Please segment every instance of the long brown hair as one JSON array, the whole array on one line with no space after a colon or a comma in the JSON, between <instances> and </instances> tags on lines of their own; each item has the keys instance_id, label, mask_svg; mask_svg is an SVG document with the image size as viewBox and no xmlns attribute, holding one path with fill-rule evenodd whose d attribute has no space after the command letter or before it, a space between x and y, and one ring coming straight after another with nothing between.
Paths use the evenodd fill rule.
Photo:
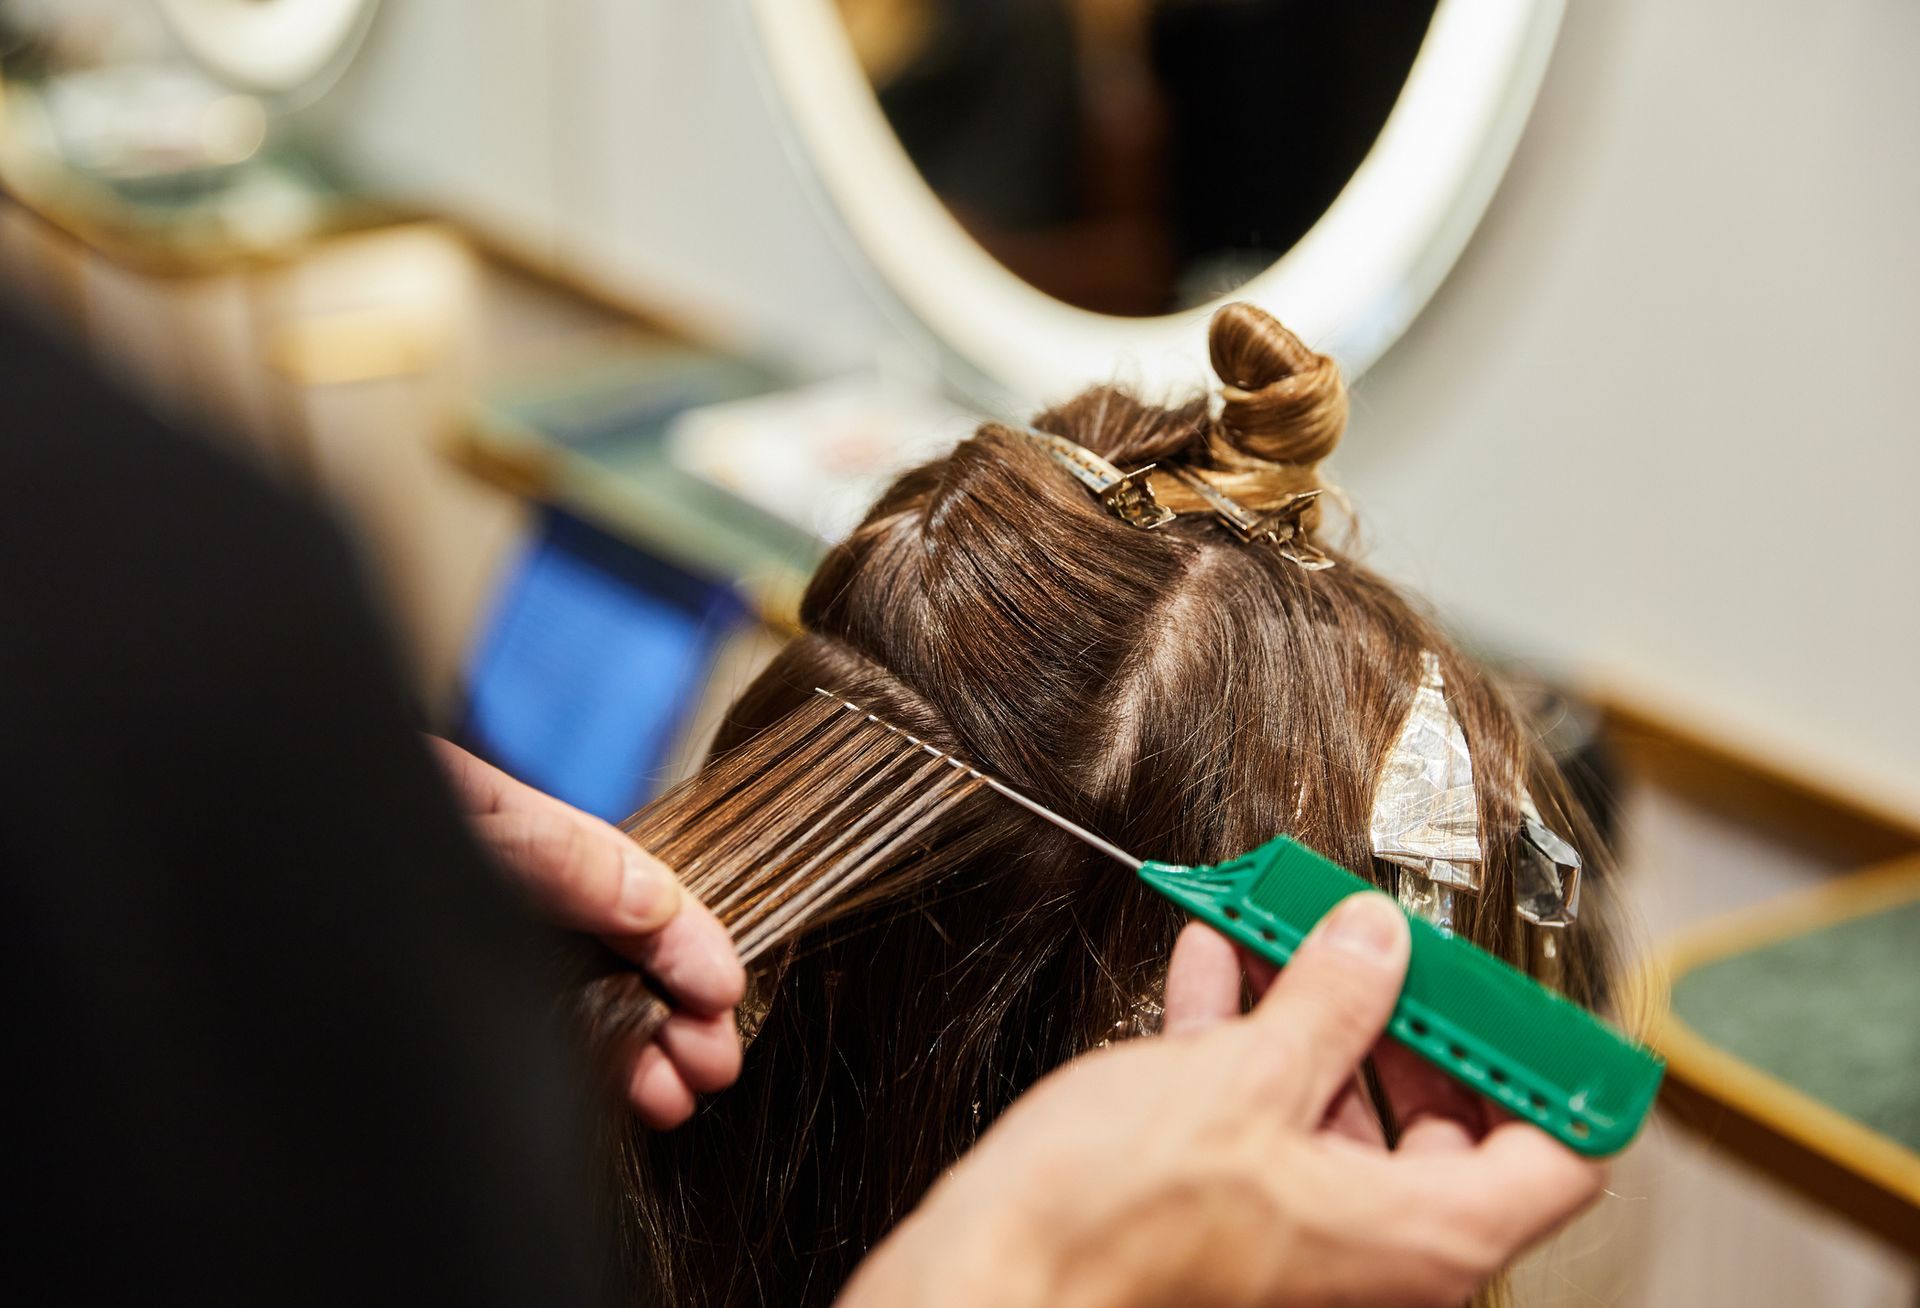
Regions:
<instances>
[{"instance_id":1,"label":"long brown hair","mask_svg":"<svg viewBox=\"0 0 1920 1308\"><path fill-rule=\"evenodd\" d=\"M1052 807L1145 856L1187 862L1224 860L1284 831L1376 881L1367 825L1376 782L1432 650L1473 756L1486 856L1480 895L1463 902L1462 934L1518 964L1513 883L1523 787L1594 866L1605 856L1555 771L1495 682L1382 579L1333 548L1336 567L1309 572L1270 541L1246 541L1197 511L1150 532L1120 521L1022 432L989 424L952 453L903 475L820 568L803 601L804 630L733 707L706 770L633 821L636 836L686 846L718 831L751 778L794 772L823 809L864 767L859 740L838 743L829 763L795 748L825 728L834 710L812 691L827 686L995 772ZM843 910L826 915L757 978L744 1074L679 1132L623 1136L617 1222L641 1303L826 1304L862 1256L1015 1097L1051 1068L1101 1043L1151 1028L1179 914L1118 868L988 794L976 797ZM1337 369L1256 308L1234 304L1215 316L1211 339L1226 398L1218 417L1204 398L1166 408L1112 387L1093 390L1034 420L1125 468L1186 466L1256 507L1312 487L1345 422L1346 400ZM1578 999L1598 990L1606 877L1590 876L1582 917L1567 941L1565 987Z\"/></svg>"}]
</instances>

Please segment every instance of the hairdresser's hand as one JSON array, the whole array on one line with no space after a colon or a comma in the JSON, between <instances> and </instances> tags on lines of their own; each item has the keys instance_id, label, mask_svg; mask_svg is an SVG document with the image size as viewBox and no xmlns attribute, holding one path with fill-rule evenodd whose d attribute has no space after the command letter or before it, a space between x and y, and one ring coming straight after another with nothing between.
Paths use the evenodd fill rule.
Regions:
<instances>
[{"instance_id":1,"label":"hairdresser's hand","mask_svg":"<svg viewBox=\"0 0 1920 1308\"><path fill-rule=\"evenodd\" d=\"M683 892L672 872L615 827L529 787L445 741L429 738L477 836L540 912L559 925L597 936L634 962L673 998L674 1012L653 1042L632 1052L625 1076L631 1101L643 1121L659 1130L680 1124L692 1113L695 1093L721 1090L738 1076L741 1053L732 1010L742 997L746 979L727 932L706 908Z\"/></svg>"},{"instance_id":2,"label":"hairdresser's hand","mask_svg":"<svg viewBox=\"0 0 1920 1308\"><path fill-rule=\"evenodd\" d=\"M1205 927L1189 927L1176 948L1166 989L1166 1034L1086 1056L1042 1081L1000 1121L859 1271L841 1306L983 1304L1081 1308L1129 1306L1457 1305L1525 1248L1551 1232L1598 1195L1605 1172L1524 1123L1465 1122L1439 1099L1406 1115L1400 1148L1392 1152L1352 1128L1350 1102L1355 1066L1378 1042L1403 980L1410 946L1404 918L1384 896L1350 898L1313 933L1250 1015L1240 1016L1241 966L1231 945Z\"/></svg>"}]
</instances>

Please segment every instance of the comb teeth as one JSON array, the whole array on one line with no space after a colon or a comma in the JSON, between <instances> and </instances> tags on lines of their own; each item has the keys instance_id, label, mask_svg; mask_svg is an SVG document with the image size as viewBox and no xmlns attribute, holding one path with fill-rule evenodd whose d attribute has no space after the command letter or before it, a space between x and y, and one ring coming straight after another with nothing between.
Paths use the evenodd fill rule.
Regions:
<instances>
[{"instance_id":1,"label":"comb teeth","mask_svg":"<svg viewBox=\"0 0 1920 1308\"><path fill-rule=\"evenodd\" d=\"M854 714L866 722L877 726L919 749L976 779L988 780L984 774L950 753L941 750L856 704L822 688L816 687L814 692L835 704L840 711Z\"/></svg>"},{"instance_id":2,"label":"comb teeth","mask_svg":"<svg viewBox=\"0 0 1920 1308\"><path fill-rule=\"evenodd\" d=\"M816 686L815 692L840 706L844 710L856 714L952 765L1009 800L1093 848L1136 871L1140 869L1143 861L1091 831L1075 823L953 755L915 737L856 704Z\"/></svg>"},{"instance_id":3,"label":"comb teeth","mask_svg":"<svg viewBox=\"0 0 1920 1308\"><path fill-rule=\"evenodd\" d=\"M678 870L688 890L711 908L733 936L736 952L746 964L841 913L860 906L874 876L922 860L955 830L954 811L981 790L982 778L953 759L850 705L838 712L809 705L755 739L752 747L722 756L648 806L626 828L638 842ZM613 1052L652 1038L670 1016L671 1009L624 962L607 971L604 960L588 964L601 974L583 981L573 1004L582 1033L603 1064L610 1065Z\"/></svg>"},{"instance_id":4,"label":"comb teeth","mask_svg":"<svg viewBox=\"0 0 1920 1308\"><path fill-rule=\"evenodd\" d=\"M727 756L664 796L636 818L629 832L680 872L687 887L728 927L742 960L750 962L856 899L871 876L924 846L945 815L979 789L983 778L959 761L843 700L834 700L836 712L797 715L767 733L744 758Z\"/></svg>"}]
</instances>

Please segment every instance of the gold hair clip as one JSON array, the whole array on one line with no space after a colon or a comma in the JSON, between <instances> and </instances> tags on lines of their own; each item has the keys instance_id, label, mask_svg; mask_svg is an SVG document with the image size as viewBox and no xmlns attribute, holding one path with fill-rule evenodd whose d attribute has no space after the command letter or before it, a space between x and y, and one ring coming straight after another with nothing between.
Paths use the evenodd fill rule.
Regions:
<instances>
[{"instance_id":1,"label":"gold hair clip","mask_svg":"<svg viewBox=\"0 0 1920 1308\"><path fill-rule=\"evenodd\" d=\"M1126 474L1099 455L1066 438L1026 426L1020 430L1091 491L1116 516L1130 525L1143 529L1157 528L1172 520L1175 514L1157 501L1146 481L1147 474L1155 467L1150 464Z\"/></svg>"},{"instance_id":2,"label":"gold hair clip","mask_svg":"<svg viewBox=\"0 0 1920 1308\"><path fill-rule=\"evenodd\" d=\"M1170 470L1173 475L1200 495L1216 515L1243 541L1262 539L1274 542L1284 557L1306 570L1315 571L1333 567L1335 561L1308 541L1300 520L1305 511L1314 505L1323 492L1317 489L1290 494L1275 508L1263 514L1256 514L1227 495L1191 468L1175 465Z\"/></svg>"}]
</instances>

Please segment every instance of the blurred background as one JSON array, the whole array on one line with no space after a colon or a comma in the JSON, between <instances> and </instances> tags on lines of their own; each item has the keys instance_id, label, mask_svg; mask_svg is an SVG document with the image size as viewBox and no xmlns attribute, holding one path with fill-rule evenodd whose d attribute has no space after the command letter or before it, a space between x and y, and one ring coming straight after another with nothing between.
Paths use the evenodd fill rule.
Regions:
<instances>
[{"instance_id":1,"label":"blurred background","mask_svg":"<svg viewBox=\"0 0 1920 1308\"><path fill-rule=\"evenodd\" d=\"M1883 0L1790 5L1513 0L714 0L0 0L0 296L82 346L140 393L343 513L411 646L421 700L439 727L586 809L620 817L696 758L715 714L790 629L799 583L891 472L1000 417L1114 377L1165 394L1204 379L1204 315L1224 295L1254 298L1348 368L1356 405L1332 472L1356 503L1368 555L1527 686L1549 740L1604 794L1641 921L1640 962L1674 981L1660 1040L1674 1067L1665 1112L1617 1170L1613 1197L1527 1270L1527 1303L1905 1305L1920 1299L1920 701L1913 679L1920 638L1920 428L1911 396L1920 291L1920 9Z\"/></svg>"}]
</instances>

